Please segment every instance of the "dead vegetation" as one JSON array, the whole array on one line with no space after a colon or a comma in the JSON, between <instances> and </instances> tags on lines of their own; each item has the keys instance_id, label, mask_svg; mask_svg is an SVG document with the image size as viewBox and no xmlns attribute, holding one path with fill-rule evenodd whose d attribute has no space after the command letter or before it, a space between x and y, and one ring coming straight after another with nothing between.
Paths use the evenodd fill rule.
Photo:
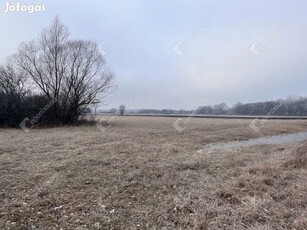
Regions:
<instances>
[{"instance_id":1,"label":"dead vegetation","mask_svg":"<svg viewBox=\"0 0 307 230\"><path fill-rule=\"evenodd\" d=\"M303 168L307 166L307 142L304 142L298 147L293 150L289 156L288 162L287 160L284 165L287 168Z\"/></svg>"},{"instance_id":2,"label":"dead vegetation","mask_svg":"<svg viewBox=\"0 0 307 230\"><path fill-rule=\"evenodd\" d=\"M171 126L175 119L167 118L117 117L114 124L103 133L94 126L80 126L59 128L35 129L26 134L22 130L0 129L0 229L228 229L294 229L301 230L307 228L307 194L306 143L300 146L292 144L265 146L257 146L232 152L217 152L210 154L200 154L196 151L208 143L246 139L258 136L249 127L249 120L228 120L194 119L181 134ZM307 129L307 124L302 121L269 121L262 130L265 135L294 132Z\"/></svg>"}]
</instances>

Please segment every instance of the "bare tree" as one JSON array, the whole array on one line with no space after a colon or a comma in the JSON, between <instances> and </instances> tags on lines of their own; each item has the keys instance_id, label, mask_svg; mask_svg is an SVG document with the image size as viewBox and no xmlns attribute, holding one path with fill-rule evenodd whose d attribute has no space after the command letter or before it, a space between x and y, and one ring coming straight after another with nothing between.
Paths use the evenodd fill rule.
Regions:
<instances>
[{"instance_id":1,"label":"bare tree","mask_svg":"<svg viewBox=\"0 0 307 230\"><path fill-rule=\"evenodd\" d=\"M10 126L17 126L22 118L23 114L22 109L22 101L25 97L28 92L25 85L27 79L27 75L22 69L18 69L10 60L4 65L0 66L0 124L6 124Z\"/></svg>"},{"instance_id":2,"label":"bare tree","mask_svg":"<svg viewBox=\"0 0 307 230\"><path fill-rule=\"evenodd\" d=\"M124 114L126 110L126 106L124 105L120 105L118 111L119 115L122 115L120 116L124 115Z\"/></svg>"},{"instance_id":3,"label":"bare tree","mask_svg":"<svg viewBox=\"0 0 307 230\"><path fill-rule=\"evenodd\" d=\"M105 66L105 59L99 51L96 43L90 41L76 40L69 40L69 35L67 27L61 23L57 16L50 26L42 31L38 39L30 42L24 43L20 45L18 54L14 58L19 67L23 69L32 79L40 89L49 99L54 101L53 110L55 120L65 123L74 122L82 112L91 105L102 101L111 92L114 87L114 76Z\"/></svg>"}]
</instances>

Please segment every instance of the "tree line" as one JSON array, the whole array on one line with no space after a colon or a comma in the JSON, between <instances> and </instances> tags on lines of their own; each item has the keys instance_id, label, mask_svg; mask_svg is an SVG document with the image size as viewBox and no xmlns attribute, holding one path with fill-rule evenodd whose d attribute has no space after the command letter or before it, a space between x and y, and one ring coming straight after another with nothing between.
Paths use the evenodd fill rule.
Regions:
<instances>
[{"instance_id":1,"label":"tree line","mask_svg":"<svg viewBox=\"0 0 307 230\"><path fill-rule=\"evenodd\" d=\"M230 107L223 103L215 105L202 106L194 110L179 110L165 109L161 110L157 109L142 109L137 111L133 111L130 113L149 114L191 114L196 112L196 114L211 115L236 115L269 116L307 116L307 98L303 97L288 97L287 99L283 99L272 101L261 102L253 103L238 103Z\"/></svg>"},{"instance_id":2,"label":"tree line","mask_svg":"<svg viewBox=\"0 0 307 230\"><path fill-rule=\"evenodd\" d=\"M103 56L99 51L98 46L95 42L78 39L70 39L68 29L57 16L49 27L43 29L37 39L19 44L18 52L7 58L4 64L0 65L0 125L4 126L17 127L25 118L30 119L36 117L35 122L46 124L67 124L76 122L79 116L87 112L91 106L103 102L106 98L114 89L114 75L106 66L106 62Z\"/></svg>"}]
</instances>

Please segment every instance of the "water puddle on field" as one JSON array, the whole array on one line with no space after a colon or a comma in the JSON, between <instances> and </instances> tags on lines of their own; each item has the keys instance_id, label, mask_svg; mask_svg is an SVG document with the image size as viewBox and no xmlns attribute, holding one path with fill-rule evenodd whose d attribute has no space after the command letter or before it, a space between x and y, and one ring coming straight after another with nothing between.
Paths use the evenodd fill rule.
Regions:
<instances>
[{"instance_id":1,"label":"water puddle on field","mask_svg":"<svg viewBox=\"0 0 307 230\"><path fill-rule=\"evenodd\" d=\"M297 143L303 141L307 139L307 132L300 132L298 133L291 134L277 135L264 137L253 139L241 141L225 142L220 142L204 146L202 149L197 151L199 153L211 153L217 151L231 151L236 150L242 148L258 145L262 145L281 144L286 144Z\"/></svg>"}]
</instances>

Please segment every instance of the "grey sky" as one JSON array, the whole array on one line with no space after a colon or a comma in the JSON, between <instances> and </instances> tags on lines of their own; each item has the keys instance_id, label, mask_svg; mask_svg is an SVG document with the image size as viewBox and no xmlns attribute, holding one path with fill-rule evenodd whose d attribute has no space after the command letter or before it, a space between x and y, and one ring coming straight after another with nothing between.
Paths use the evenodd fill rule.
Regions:
<instances>
[{"instance_id":1,"label":"grey sky","mask_svg":"<svg viewBox=\"0 0 307 230\"><path fill-rule=\"evenodd\" d=\"M75 1L71 0L59 1L24 1L1 1L0 25L2 32L0 39L0 62L4 61L6 57L16 52L19 42L36 38L42 27L47 27L57 14L69 28L72 38L92 39L98 43L107 42L109 49L106 58L109 65L116 75L118 88L115 96L109 99L109 103L105 108L117 107L131 99L130 108L154 108L193 109L201 105L206 98L210 104L225 102L229 105L238 102L251 102L282 98L295 94L306 96L307 72L306 58L307 52L306 38L307 32L307 1L271 1L253 0L221 1L215 0L173 1L143 1L139 0L125 1ZM46 11L33 13L13 12L4 13L7 3L33 4L40 3L46 6ZM262 42L262 45L251 46L256 41ZM179 45L175 46L179 42L186 43L185 47Z\"/></svg>"}]
</instances>

